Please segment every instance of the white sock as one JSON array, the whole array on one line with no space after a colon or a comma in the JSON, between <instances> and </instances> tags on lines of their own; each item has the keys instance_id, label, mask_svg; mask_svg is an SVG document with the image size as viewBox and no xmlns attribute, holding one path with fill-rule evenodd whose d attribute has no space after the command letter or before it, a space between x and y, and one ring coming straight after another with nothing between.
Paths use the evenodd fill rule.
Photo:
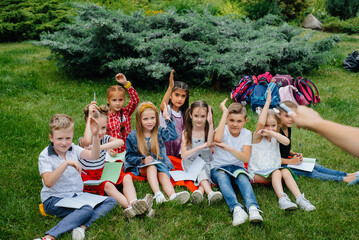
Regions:
<instances>
[{"instance_id":1,"label":"white sock","mask_svg":"<svg viewBox=\"0 0 359 240\"><path fill-rule=\"evenodd\" d=\"M162 195L164 194L160 191L159 191L155 193L154 196L155 198L160 195Z\"/></svg>"}]
</instances>

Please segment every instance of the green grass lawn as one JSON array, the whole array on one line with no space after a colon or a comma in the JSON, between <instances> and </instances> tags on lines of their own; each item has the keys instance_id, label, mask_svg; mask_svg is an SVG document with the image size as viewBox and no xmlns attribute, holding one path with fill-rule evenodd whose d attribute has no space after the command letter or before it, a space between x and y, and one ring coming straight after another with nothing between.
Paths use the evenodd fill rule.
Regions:
<instances>
[{"instance_id":1,"label":"green grass lawn","mask_svg":"<svg viewBox=\"0 0 359 240\"><path fill-rule=\"evenodd\" d=\"M0 239L30 239L41 236L57 223L60 219L41 216L38 207L42 185L37 163L39 154L49 143L48 121L54 113L66 113L75 119L75 144L84 131L83 109L93 98L94 90L99 104L105 104L105 93L108 86L116 83L114 79L104 79L100 81L73 78L58 70L53 62L48 60L49 50L26 43L0 44L0 172L1 180L0 203ZM126 221L119 207L108 215L95 223L86 233L87 239L230 239L238 238L259 239L359 239L359 209L358 205L359 185L350 187L343 183L319 181L303 177L298 180L299 188L318 209L313 212L304 212L300 210L293 212L285 212L279 209L276 196L271 187L260 185L253 186L259 204L263 212L264 222L259 225L246 223L238 227L231 226L232 217L224 201L209 207L206 201L199 205L188 204L181 206L171 203L155 206L156 216L153 220L144 217ZM359 97L359 74L345 71L341 66L343 59L353 50L359 50L359 35L345 36L333 51L335 57L330 64L322 66L305 77L314 81L319 89L322 101L316 108L324 118L338 122L359 127ZM318 158L320 164L330 168L351 172L359 170L359 160L344 152L314 133L298 129L293 129L293 150L298 152L298 143L302 143L301 151L305 156ZM221 92L191 86L190 102L199 99L203 99L213 106L215 123L218 124L221 114L218 104L229 95L230 89L225 89ZM141 90L135 86L142 101L152 101L158 107L166 88L156 91ZM151 190L147 182L135 182L139 197L142 197ZM249 120L246 126L251 131L255 130L256 116L249 110ZM61 239L71 239L70 234L65 234ZM244 202L238 192L239 201ZM293 201L293 196L288 194Z\"/></svg>"}]
</instances>

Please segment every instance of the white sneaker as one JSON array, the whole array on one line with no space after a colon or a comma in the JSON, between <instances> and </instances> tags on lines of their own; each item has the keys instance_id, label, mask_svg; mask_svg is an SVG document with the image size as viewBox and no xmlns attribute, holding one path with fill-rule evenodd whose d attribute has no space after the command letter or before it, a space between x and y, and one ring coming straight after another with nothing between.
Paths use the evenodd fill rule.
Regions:
<instances>
[{"instance_id":1,"label":"white sneaker","mask_svg":"<svg viewBox=\"0 0 359 240\"><path fill-rule=\"evenodd\" d=\"M136 216L137 214L136 210L132 207L129 207L123 210L123 212L124 216L128 219L130 219Z\"/></svg>"},{"instance_id":2,"label":"white sneaker","mask_svg":"<svg viewBox=\"0 0 359 240\"><path fill-rule=\"evenodd\" d=\"M221 192L217 191L216 192L212 191L208 196L208 204L211 205L212 203L219 202L221 199L222 201L223 196Z\"/></svg>"},{"instance_id":3,"label":"white sneaker","mask_svg":"<svg viewBox=\"0 0 359 240\"><path fill-rule=\"evenodd\" d=\"M233 211L233 220L232 225L235 226L242 224L248 219L248 215L241 207L237 206L236 206Z\"/></svg>"},{"instance_id":4,"label":"white sneaker","mask_svg":"<svg viewBox=\"0 0 359 240\"><path fill-rule=\"evenodd\" d=\"M171 195L170 200L171 201L177 201L181 204L185 204L189 199L190 198L190 194L186 191L182 191L182 192L175 193Z\"/></svg>"},{"instance_id":5,"label":"white sneaker","mask_svg":"<svg viewBox=\"0 0 359 240\"><path fill-rule=\"evenodd\" d=\"M301 195L296 197L296 202L300 207L302 209L306 211L312 211L316 209L315 206L310 203L309 200L308 200L304 197L304 193Z\"/></svg>"},{"instance_id":6,"label":"white sneaker","mask_svg":"<svg viewBox=\"0 0 359 240\"><path fill-rule=\"evenodd\" d=\"M202 202L203 200L203 194L200 192L202 191L196 190L192 193L192 203L194 204L198 204Z\"/></svg>"},{"instance_id":7,"label":"white sneaker","mask_svg":"<svg viewBox=\"0 0 359 240\"><path fill-rule=\"evenodd\" d=\"M166 199L162 192L160 192L156 197L155 195L156 203L156 204L160 204L168 201Z\"/></svg>"},{"instance_id":8,"label":"white sneaker","mask_svg":"<svg viewBox=\"0 0 359 240\"><path fill-rule=\"evenodd\" d=\"M263 220L262 216L260 214L261 210L260 210L255 206L251 206L249 209L249 218L250 222L255 223L262 222Z\"/></svg>"},{"instance_id":9,"label":"white sneaker","mask_svg":"<svg viewBox=\"0 0 359 240\"><path fill-rule=\"evenodd\" d=\"M287 210L295 210L297 209L297 205L295 203L291 202L291 201L287 195L288 194L283 193L281 194L285 196L280 198L279 199L279 205L280 209Z\"/></svg>"},{"instance_id":10,"label":"white sneaker","mask_svg":"<svg viewBox=\"0 0 359 240\"><path fill-rule=\"evenodd\" d=\"M85 237L85 230L83 228L79 227L78 227L74 229L73 228L72 235L72 240L83 240Z\"/></svg>"}]
</instances>

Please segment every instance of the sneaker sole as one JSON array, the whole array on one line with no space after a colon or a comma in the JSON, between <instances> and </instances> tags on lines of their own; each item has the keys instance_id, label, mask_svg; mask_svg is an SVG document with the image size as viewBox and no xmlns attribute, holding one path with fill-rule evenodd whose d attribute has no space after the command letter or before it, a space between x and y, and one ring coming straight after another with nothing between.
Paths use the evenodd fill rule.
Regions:
<instances>
[{"instance_id":1,"label":"sneaker sole","mask_svg":"<svg viewBox=\"0 0 359 240\"><path fill-rule=\"evenodd\" d=\"M250 219L250 222L253 223L258 223L263 222L263 219L261 218L254 218Z\"/></svg>"},{"instance_id":2,"label":"sneaker sole","mask_svg":"<svg viewBox=\"0 0 359 240\"><path fill-rule=\"evenodd\" d=\"M208 200L208 204L210 205L214 203L218 202L222 200L223 196L222 194L217 194L213 195L213 196L209 202Z\"/></svg>"},{"instance_id":3,"label":"sneaker sole","mask_svg":"<svg viewBox=\"0 0 359 240\"><path fill-rule=\"evenodd\" d=\"M184 192L180 194L175 198L172 200L179 202L180 204L184 204L189 200L190 196L188 192Z\"/></svg>"},{"instance_id":4,"label":"sneaker sole","mask_svg":"<svg viewBox=\"0 0 359 240\"><path fill-rule=\"evenodd\" d=\"M155 217L155 210L151 208L150 208L147 214L147 218L148 216L151 220L152 219Z\"/></svg>"},{"instance_id":5,"label":"sneaker sole","mask_svg":"<svg viewBox=\"0 0 359 240\"><path fill-rule=\"evenodd\" d=\"M194 204L198 204L202 202L203 200L203 196L202 194L198 192L194 192L193 194L192 192L192 203Z\"/></svg>"},{"instance_id":6,"label":"sneaker sole","mask_svg":"<svg viewBox=\"0 0 359 240\"><path fill-rule=\"evenodd\" d=\"M292 207L282 208L282 210L289 211L297 210L299 208L295 206L290 206Z\"/></svg>"},{"instance_id":7,"label":"sneaker sole","mask_svg":"<svg viewBox=\"0 0 359 240\"><path fill-rule=\"evenodd\" d=\"M130 219L136 216L136 212L133 210L132 212L131 209L124 209L123 213L125 217L125 218Z\"/></svg>"},{"instance_id":8,"label":"sneaker sole","mask_svg":"<svg viewBox=\"0 0 359 240\"><path fill-rule=\"evenodd\" d=\"M135 210L136 214L136 215L140 215L145 213L149 208L147 201L145 199L141 199L137 201L133 204L132 208Z\"/></svg>"},{"instance_id":9,"label":"sneaker sole","mask_svg":"<svg viewBox=\"0 0 359 240\"><path fill-rule=\"evenodd\" d=\"M151 209L153 205L153 196L150 194L146 194L145 197L145 199L148 205L148 209Z\"/></svg>"}]
</instances>

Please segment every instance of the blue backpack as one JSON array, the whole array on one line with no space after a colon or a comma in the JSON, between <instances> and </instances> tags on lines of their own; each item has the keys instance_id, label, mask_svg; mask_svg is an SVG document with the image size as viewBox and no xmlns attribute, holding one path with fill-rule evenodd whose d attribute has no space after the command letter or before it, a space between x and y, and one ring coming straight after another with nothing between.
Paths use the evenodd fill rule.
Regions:
<instances>
[{"instance_id":1,"label":"blue backpack","mask_svg":"<svg viewBox=\"0 0 359 240\"><path fill-rule=\"evenodd\" d=\"M258 107L263 108L265 104L268 91L268 88L272 89L271 90L272 102L271 100L270 108L274 108L278 106L279 102L280 102L279 89L276 83L272 82L268 84L268 82L264 80L259 80L257 85L255 86L253 91L251 95L251 107L253 111L256 111L257 106Z\"/></svg>"}]
</instances>

